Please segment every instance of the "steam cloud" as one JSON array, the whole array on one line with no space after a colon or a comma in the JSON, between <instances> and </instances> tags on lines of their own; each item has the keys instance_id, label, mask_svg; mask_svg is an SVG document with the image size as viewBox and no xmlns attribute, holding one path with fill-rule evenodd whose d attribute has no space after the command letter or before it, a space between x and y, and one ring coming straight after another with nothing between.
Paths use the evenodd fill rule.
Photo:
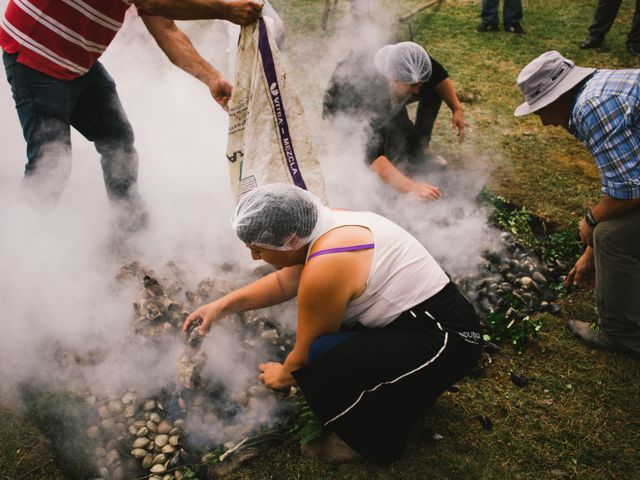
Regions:
<instances>
[{"instance_id":1,"label":"steam cloud","mask_svg":"<svg viewBox=\"0 0 640 480\"><path fill-rule=\"evenodd\" d=\"M227 118L202 84L170 65L135 15L129 15L121 32L101 60L116 81L119 94L136 135L136 145L140 158L139 189L151 213L151 227L122 250L114 246L99 160L92 144L73 132L73 171L59 204L51 211L34 211L23 202L20 189L26 149L7 82L0 80L0 109L3 161L0 165L0 296L2 333L0 337L0 396L13 402L17 383L34 379L69 385L82 376L98 388L114 392L131 385L150 392L173 381L181 346L141 345L131 341L131 304L138 290L115 285L114 274L123 263L135 259L157 270L169 259L187 267L195 280L212 274L214 265L231 261L246 269L253 268L247 250L235 239L229 221L234 206L225 157ZM445 195L441 201L427 204L391 193L362 162L363 137L340 138L320 119L321 97L336 62L345 57L354 40L354 28L330 38L309 85L300 83L297 89L308 111L333 207L374 210L403 225L415 234L450 272L460 274L476 269L482 250L491 247L495 237L487 230L485 214L473 201L484 180L484 172L445 172L429 181L443 187ZM233 329L217 328L204 343L210 362L204 374L220 377L234 390L256 376L259 353L240 364L233 351L238 341ZM219 45L228 45L226 24L219 22L180 23L203 56L222 71L227 71L227 54ZM56 345L76 351L107 350L107 357L96 366L60 371L51 360ZM288 43L287 62L318 46ZM375 25L365 25L355 34L369 39L385 30ZM286 329L293 329L291 308L282 314ZM389 26L387 11L375 16L380 24ZM446 121L446 108L438 121ZM0 1L3 12L7 1Z\"/></svg>"}]
</instances>

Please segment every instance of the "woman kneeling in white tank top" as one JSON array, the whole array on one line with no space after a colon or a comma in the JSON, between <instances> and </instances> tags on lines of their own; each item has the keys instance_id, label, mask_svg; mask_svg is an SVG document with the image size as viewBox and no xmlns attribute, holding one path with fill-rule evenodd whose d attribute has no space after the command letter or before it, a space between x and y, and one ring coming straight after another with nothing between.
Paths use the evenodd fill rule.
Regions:
<instances>
[{"instance_id":1,"label":"woman kneeling in white tank top","mask_svg":"<svg viewBox=\"0 0 640 480\"><path fill-rule=\"evenodd\" d=\"M185 321L184 332L193 321L201 320L200 333L208 332L213 321L230 314L272 306L297 297L298 305L295 345L283 363L269 362L259 365L260 379L268 388L281 389L297 384L326 431L321 438L303 446L304 452L325 462L338 463L363 459L377 463L388 463L398 458L404 450L409 433L430 403L474 366L481 352L480 323L473 308L425 248L412 236L398 225L374 213L330 210L309 192L287 184L274 184L257 188L244 196L237 207L233 221L238 237L249 247L253 260L261 259L279 269L258 280L194 311Z\"/></svg>"}]
</instances>

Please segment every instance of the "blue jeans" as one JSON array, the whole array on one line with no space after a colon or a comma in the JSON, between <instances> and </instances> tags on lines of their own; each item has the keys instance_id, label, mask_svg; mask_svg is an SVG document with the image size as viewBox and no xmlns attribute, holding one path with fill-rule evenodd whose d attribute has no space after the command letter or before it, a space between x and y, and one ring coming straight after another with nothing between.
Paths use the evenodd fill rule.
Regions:
<instances>
[{"instance_id":1,"label":"blue jeans","mask_svg":"<svg viewBox=\"0 0 640 480\"><path fill-rule=\"evenodd\" d=\"M515 23L522 21L523 15L522 0L504 0L503 7L503 25L507 28ZM498 9L499 7L499 0L482 0L482 8L481 17L484 22L493 25L498 25L499 21Z\"/></svg>"},{"instance_id":2,"label":"blue jeans","mask_svg":"<svg viewBox=\"0 0 640 480\"><path fill-rule=\"evenodd\" d=\"M27 145L27 160L23 185L32 199L41 204L55 203L62 193L71 171L71 154L70 125L95 144L96 149L101 156L101 163L107 194L110 200L134 209L141 209L136 187L138 164L138 157L134 145L134 134L117 94L114 81L100 63L96 63L85 75L70 81L58 80L21 64L17 62L17 55L4 52L3 58L7 79L11 87L16 108Z\"/></svg>"},{"instance_id":3,"label":"blue jeans","mask_svg":"<svg viewBox=\"0 0 640 480\"><path fill-rule=\"evenodd\" d=\"M331 334L326 334L315 339L310 346L308 357L308 361L311 362L322 356L353 336L361 332L363 330L358 330L356 331L342 331Z\"/></svg>"}]
</instances>

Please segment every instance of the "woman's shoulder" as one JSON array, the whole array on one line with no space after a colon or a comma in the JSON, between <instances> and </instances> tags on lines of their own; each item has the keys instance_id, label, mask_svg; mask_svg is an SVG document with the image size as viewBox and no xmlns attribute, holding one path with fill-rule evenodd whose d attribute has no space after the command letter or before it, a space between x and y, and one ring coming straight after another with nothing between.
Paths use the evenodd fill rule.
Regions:
<instances>
[{"instance_id":1,"label":"woman's shoulder","mask_svg":"<svg viewBox=\"0 0 640 480\"><path fill-rule=\"evenodd\" d=\"M317 239L309 253L311 254L326 249L347 247L370 243L373 239L372 232L366 226L360 225L340 225L328 231Z\"/></svg>"}]
</instances>

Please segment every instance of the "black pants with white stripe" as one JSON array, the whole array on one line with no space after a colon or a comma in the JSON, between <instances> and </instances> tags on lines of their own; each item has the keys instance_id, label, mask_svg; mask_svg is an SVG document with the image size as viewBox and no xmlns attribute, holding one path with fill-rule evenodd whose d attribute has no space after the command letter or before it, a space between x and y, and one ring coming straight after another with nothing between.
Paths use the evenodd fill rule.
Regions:
<instances>
[{"instance_id":1,"label":"black pants with white stripe","mask_svg":"<svg viewBox=\"0 0 640 480\"><path fill-rule=\"evenodd\" d=\"M398 458L403 452L409 435L427 407L451 385L466 375L476 363L481 353L481 340L479 320L472 306L462 295L454 284L450 283L442 291L406 312L384 328L368 329L353 336L293 374L308 402L322 423L368 460L375 463L388 463Z\"/></svg>"}]
</instances>

